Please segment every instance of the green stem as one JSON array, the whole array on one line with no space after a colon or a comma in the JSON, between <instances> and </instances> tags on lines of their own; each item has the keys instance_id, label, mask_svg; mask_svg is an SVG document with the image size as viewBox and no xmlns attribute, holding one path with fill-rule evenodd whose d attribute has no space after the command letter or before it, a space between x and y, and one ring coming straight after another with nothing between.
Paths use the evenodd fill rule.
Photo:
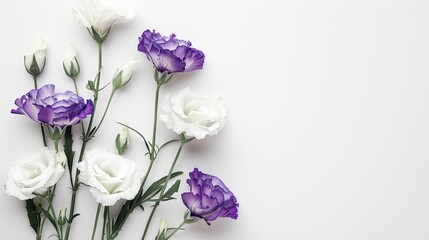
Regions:
<instances>
[{"instance_id":1,"label":"green stem","mask_svg":"<svg viewBox=\"0 0 429 240\"><path fill-rule=\"evenodd\" d=\"M106 224L107 218L106 220L107 216L106 216L107 214L106 209L104 209L103 218L104 219L103 222L103 227L102 231L101 240L104 240L104 236L106 235Z\"/></svg>"},{"instance_id":2,"label":"green stem","mask_svg":"<svg viewBox=\"0 0 429 240\"><path fill-rule=\"evenodd\" d=\"M98 95L100 82L102 62L102 43L98 43L98 61L99 59L96 81L96 89L94 93L94 111L91 116L89 124L85 135L83 135L83 141L78 162L82 162L87 142L89 141L91 136L89 136L94 118L98 100ZM76 169L75 177L74 179L74 183L72 187L72 197L70 205L70 210L67 227L65 236L64 240L68 240L69 238L71 227L73 220L75 205L76 200L76 196L79 185L78 175L80 170Z\"/></svg>"},{"instance_id":3,"label":"green stem","mask_svg":"<svg viewBox=\"0 0 429 240\"><path fill-rule=\"evenodd\" d=\"M76 94L80 96L77 85L75 76L74 78L72 78L74 85ZM85 128L84 123L85 122L81 121L82 133L83 136L85 136Z\"/></svg>"},{"instance_id":4,"label":"green stem","mask_svg":"<svg viewBox=\"0 0 429 240\"><path fill-rule=\"evenodd\" d=\"M70 209L68 220L65 237L65 240L68 240L69 238L70 232L74 214L75 203L76 199L76 194L78 189L79 183L78 178L78 174L79 170L77 168L76 171L74 183L72 187L72 196L71 200ZM87 142L88 141L84 140L82 146L79 158L79 162L82 161L83 157Z\"/></svg>"},{"instance_id":5,"label":"green stem","mask_svg":"<svg viewBox=\"0 0 429 240\"><path fill-rule=\"evenodd\" d=\"M111 239L110 235L111 237L111 232L110 217L110 210L109 206L105 206L105 211L107 212L106 216L107 220L106 223L107 227L106 225L107 231L107 240L110 240Z\"/></svg>"},{"instance_id":6,"label":"green stem","mask_svg":"<svg viewBox=\"0 0 429 240\"><path fill-rule=\"evenodd\" d=\"M63 227L60 227L60 239L64 239L63 236Z\"/></svg>"},{"instance_id":7,"label":"green stem","mask_svg":"<svg viewBox=\"0 0 429 240\"><path fill-rule=\"evenodd\" d=\"M56 215L52 202L55 195L56 187L56 185L54 185L49 191L48 197L46 198L48 202L48 209L45 211L50 212L53 217L55 221L57 223L58 223L56 216ZM38 231L38 236L39 238L40 235L40 240L42 235L44 225L46 220L46 216L44 216L41 223L39 233ZM57 233L60 238L59 240L63 240L62 239L60 235L60 229L57 224L56 224L54 225L53 226Z\"/></svg>"},{"instance_id":8,"label":"green stem","mask_svg":"<svg viewBox=\"0 0 429 240\"><path fill-rule=\"evenodd\" d=\"M153 165L156 155L155 153L156 141L157 125L158 113L159 97L160 89L162 85L161 84L157 84L157 86L155 96L154 116L153 125L153 129L152 140L151 144L152 144L151 148L150 157L150 163L148 167L147 171L141 185L141 189L140 187L141 191L146 182Z\"/></svg>"},{"instance_id":9,"label":"green stem","mask_svg":"<svg viewBox=\"0 0 429 240\"><path fill-rule=\"evenodd\" d=\"M37 89L38 88L37 81L37 75L32 75L33 77L34 84L34 88Z\"/></svg>"},{"instance_id":10,"label":"green stem","mask_svg":"<svg viewBox=\"0 0 429 240\"><path fill-rule=\"evenodd\" d=\"M47 147L47 143L45 133L43 124L40 124L41 128L41 130L43 141L44 146ZM36 89L38 88L37 81L37 75L32 75L33 77L34 84L34 88Z\"/></svg>"},{"instance_id":11,"label":"green stem","mask_svg":"<svg viewBox=\"0 0 429 240\"><path fill-rule=\"evenodd\" d=\"M44 146L47 147L47 143L45 133L43 124L40 124L41 130L43 141Z\"/></svg>"},{"instance_id":12,"label":"green stem","mask_svg":"<svg viewBox=\"0 0 429 240\"><path fill-rule=\"evenodd\" d=\"M43 226L46 218L44 218L40 223L39 227L36 232L36 240L41 240L42 238ZM45 134L43 125L41 124L40 124L42 136L43 141L43 145L46 147L47 147L47 143ZM34 88L36 89L38 88L37 83L37 75L31 75L33 76ZM29 200L32 201L34 200Z\"/></svg>"},{"instance_id":13,"label":"green stem","mask_svg":"<svg viewBox=\"0 0 429 240\"><path fill-rule=\"evenodd\" d=\"M59 145L59 139L55 139L57 140L54 140L54 144L56 152L58 153Z\"/></svg>"},{"instance_id":14,"label":"green stem","mask_svg":"<svg viewBox=\"0 0 429 240\"><path fill-rule=\"evenodd\" d=\"M141 185L139 191L133 201L131 205L131 209L130 213L137 207L141 204L138 201L140 196L142 195L143 189L144 186L152 169L154 161L156 157L155 151L156 143L157 122L158 116L159 95L162 84L157 84L157 86L155 96L154 116L153 125L152 138L150 154L150 161L149 165L147 169ZM116 237L121 229L121 227L113 233L112 234ZM124 217L127 218L129 214L128 214ZM125 223L125 219L122 223L123 224ZM154 80L158 81L158 78Z\"/></svg>"},{"instance_id":15,"label":"green stem","mask_svg":"<svg viewBox=\"0 0 429 240\"><path fill-rule=\"evenodd\" d=\"M181 228L187 224L185 219L178 227L174 229L174 231L169 234L169 235L164 239L167 240L170 238L180 230L181 230Z\"/></svg>"},{"instance_id":16,"label":"green stem","mask_svg":"<svg viewBox=\"0 0 429 240\"><path fill-rule=\"evenodd\" d=\"M144 240L147 234L147 232L148 230L153 217L159 205L167 187L167 183L168 183L171 177L171 175L174 169L181 152L183 148L186 143L186 140L184 136L181 136L181 142L179 148L177 152L174 160L171 166L164 185L159 195L159 196L158 200L153 207L150 215L145 227L145 229L141 239Z\"/></svg>"},{"instance_id":17,"label":"green stem","mask_svg":"<svg viewBox=\"0 0 429 240\"><path fill-rule=\"evenodd\" d=\"M98 223L99 217L101 206L101 204L98 204L96 215L96 216L93 229L92 236L91 240L94 240L95 235Z\"/></svg>"},{"instance_id":18,"label":"green stem","mask_svg":"<svg viewBox=\"0 0 429 240\"><path fill-rule=\"evenodd\" d=\"M72 78L74 85L76 94L79 95L78 86L77 88L76 78Z\"/></svg>"},{"instance_id":19,"label":"green stem","mask_svg":"<svg viewBox=\"0 0 429 240\"><path fill-rule=\"evenodd\" d=\"M150 172L153 166L154 161L156 157L155 151L156 143L157 124L158 114L159 97L160 89L162 85L161 84L157 84L157 86L155 96L154 116L153 122L152 141L151 143L150 162L144 178L142 182L138 196L140 195L147 180Z\"/></svg>"},{"instance_id":20,"label":"green stem","mask_svg":"<svg viewBox=\"0 0 429 240\"><path fill-rule=\"evenodd\" d=\"M95 132L94 133L94 134L98 131L102 124L104 120L111 103L111 102L116 91L117 90L113 89L110 95L107 105L100 121Z\"/></svg>"}]
</instances>

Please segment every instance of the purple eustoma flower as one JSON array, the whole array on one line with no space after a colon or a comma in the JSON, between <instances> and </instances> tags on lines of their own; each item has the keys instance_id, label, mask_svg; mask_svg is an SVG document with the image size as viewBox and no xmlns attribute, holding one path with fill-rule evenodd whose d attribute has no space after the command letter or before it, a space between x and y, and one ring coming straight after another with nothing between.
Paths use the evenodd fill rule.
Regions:
<instances>
[{"instance_id":1,"label":"purple eustoma flower","mask_svg":"<svg viewBox=\"0 0 429 240\"><path fill-rule=\"evenodd\" d=\"M185 205L190 211L191 216L202 218L210 225L209 221L213 221L219 217L229 217L235 219L238 217L238 205L237 200L233 193L228 189L220 179L214 176L203 173L196 168L195 167L194 171L189 173L190 179L186 180L190 187L190 192L182 193L182 199Z\"/></svg>"},{"instance_id":2,"label":"purple eustoma flower","mask_svg":"<svg viewBox=\"0 0 429 240\"><path fill-rule=\"evenodd\" d=\"M203 52L191 47L191 42L177 39L174 33L168 37L162 36L154 30L153 31L145 30L139 39L138 50L146 54L147 58L152 62L159 72L163 73L190 72L198 69L202 69L205 57Z\"/></svg>"},{"instance_id":3,"label":"purple eustoma flower","mask_svg":"<svg viewBox=\"0 0 429 240\"><path fill-rule=\"evenodd\" d=\"M52 127L56 126L63 128L70 125L74 125L80 122L80 120L85 118L89 115L93 113L94 109L93 103L90 99L85 102L83 98L70 91L67 91L63 93L55 93L55 85L49 84L38 89L34 89L21 97L15 100L15 104L19 108L11 110L11 113L26 115L35 121Z\"/></svg>"}]
</instances>

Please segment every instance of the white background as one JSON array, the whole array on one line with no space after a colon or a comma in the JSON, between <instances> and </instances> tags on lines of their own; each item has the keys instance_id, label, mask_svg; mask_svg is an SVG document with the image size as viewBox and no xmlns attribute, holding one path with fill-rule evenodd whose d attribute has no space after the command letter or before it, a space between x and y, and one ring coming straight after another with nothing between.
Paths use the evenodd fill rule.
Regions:
<instances>
[{"instance_id":1,"label":"white background","mask_svg":"<svg viewBox=\"0 0 429 240\"><path fill-rule=\"evenodd\" d=\"M175 239L231 240L235 239L258 240L265 239L306 240L323 239L330 240L359 239L363 240L398 239L429 240L429 116L428 111L429 93L429 27L429 2L421 0L325 0L242 1L220 0L172 0L158 1L138 0L137 16L131 23L115 27L106 42L102 78L105 83L109 82L116 69L136 57L141 63L130 85L116 96L103 129L89 147L104 146L114 151L114 139L120 128L115 121L127 122L148 136L151 132L154 88L151 65L142 54L136 51L137 38L147 28L166 34L173 32L181 38L189 40L207 55L203 71L177 76L162 91L162 95L188 86L200 93L222 95L229 104L228 126L218 135L188 145L177 166L187 173L195 167L221 177L240 200L239 220L220 219L209 227L201 221L176 235ZM72 89L72 82L63 75L62 61L68 42L75 42L83 69L78 82L86 98L91 94L84 90L85 81L94 77L97 63L96 46L84 28L74 21L71 11L74 2L55 0L15 0L3 2L0 18L1 120L0 150L2 154L0 173L0 182L4 183L8 168L16 161L37 151L42 144L38 126L25 117L9 114L15 99L32 88L32 80L23 67L23 55L31 49L33 35L41 34L49 44L47 65L38 84L55 83L60 91ZM23 203L2 193L0 197L0 226L2 239L35 239L27 222ZM73 225L72 240L89 239L96 205L86 187L80 187L76 212L81 213ZM165 217L171 226L178 224L185 209L180 200L162 205L156 216L149 239L153 239L161 216ZM127 223L118 240L140 239L148 212L137 210ZM177 147L172 145L162 153L150 179L154 180L166 172ZM142 143L136 135L132 135L132 144L126 156L142 164L147 164ZM59 208L69 205L68 183L64 177L56 201ZM160 125L158 137L161 142L172 139L175 135ZM102 94L100 106L104 106L108 91ZM181 192L188 188L182 183Z\"/></svg>"}]
</instances>

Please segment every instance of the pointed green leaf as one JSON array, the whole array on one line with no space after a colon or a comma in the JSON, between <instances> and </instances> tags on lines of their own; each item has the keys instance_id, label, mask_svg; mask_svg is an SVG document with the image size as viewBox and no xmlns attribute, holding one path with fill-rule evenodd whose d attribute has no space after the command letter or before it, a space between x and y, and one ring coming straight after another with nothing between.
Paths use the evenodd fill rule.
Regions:
<instances>
[{"instance_id":1,"label":"pointed green leaf","mask_svg":"<svg viewBox=\"0 0 429 240\"><path fill-rule=\"evenodd\" d=\"M169 200L174 199L170 197L175 193L178 192L180 185L181 181L179 178L164 194L161 199L167 199Z\"/></svg>"},{"instance_id":2,"label":"pointed green leaf","mask_svg":"<svg viewBox=\"0 0 429 240\"><path fill-rule=\"evenodd\" d=\"M26 208L29 221L30 225L36 233L40 225L41 218L40 213L36 208L32 199L28 199L27 201L26 199Z\"/></svg>"},{"instance_id":3,"label":"pointed green leaf","mask_svg":"<svg viewBox=\"0 0 429 240\"><path fill-rule=\"evenodd\" d=\"M153 183L144 193L140 199L141 199L141 202L144 202L149 200L150 199L161 190L167 178L167 176L166 176L162 178ZM170 179L172 179L184 173L180 171L179 171L177 172L172 173Z\"/></svg>"},{"instance_id":4,"label":"pointed green leaf","mask_svg":"<svg viewBox=\"0 0 429 240\"><path fill-rule=\"evenodd\" d=\"M67 163L70 175L71 174L72 174L73 161L75 153L72 148L73 142L72 130L72 126L68 126L66 129L64 136L64 151L67 158Z\"/></svg>"}]
</instances>

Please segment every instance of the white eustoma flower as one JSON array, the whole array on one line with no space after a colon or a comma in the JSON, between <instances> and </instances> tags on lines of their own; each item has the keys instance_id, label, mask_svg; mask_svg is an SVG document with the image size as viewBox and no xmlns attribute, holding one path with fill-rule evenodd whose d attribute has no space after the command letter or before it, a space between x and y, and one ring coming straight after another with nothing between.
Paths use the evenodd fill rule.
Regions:
<instances>
[{"instance_id":1,"label":"white eustoma flower","mask_svg":"<svg viewBox=\"0 0 429 240\"><path fill-rule=\"evenodd\" d=\"M26 71L33 75L37 75L41 73L44 68L46 59L46 53L47 45L45 41L40 37L36 36L33 41L33 46L31 51L29 54L25 55L24 60Z\"/></svg>"},{"instance_id":2,"label":"white eustoma flower","mask_svg":"<svg viewBox=\"0 0 429 240\"><path fill-rule=\"evenodd\" d=\"M100 203L104 206L112 206L120 199L124 199L129 200L133 199L138 192L142 181L143 174L141 168L135 163L118 155L109 152L103 148L96 148L85 153L85 157L83 161L79 163L77 167L80 171L79 180L90 187L90 191L98 203Z\"/></svg>"},{"instance_id":3,"label":"white eustoma flower","mask_svg":"<svg viewBox=\"0 0 429 240\"><path fill-rule=\"evenodd\" d=\"M133 60L121 68L117 70L116 74L114 75L112 83L115 89L118 89L124 87L132 77L133 74L138 65L138 61L137 60Z\"/></svg>"},{"instance_id":4,"label":"white eustoma flower","mask_svg":"<svg viewBox=\"0 0 429 240\"><path fill-rule=\"evenodd\" d=\"M21 200L31 199L35 197L34 193L42 194L46 192L48 188L56 184L63 174L64 172L64 168L55 151L49 150L44 148L36 154L28 158L26 158L20 161L14 166L9 169L8 178L6 181L6 193Z\"/></svg>"},{"instance_id":5,"label":"white eustoma flower","mask_svg":"<svg viewBox=\"0 0 429 240\"><path fill-rule=\"evenodd\" d=\"M73 11L76 19L92 32L92 27L95 31L99 37L104 38L111 29L112 25L118 23L122 23L132 19L135 14L135 8L129 0L76 0L76 5Z\"/></svg>"},{"instance_id":6,"label":"white eustoma flower","mask_svg":"<svg viewBox=\"0 0 429 240\"><path fill-rule=\"evenodd\" d=\"M215 135L225 126L226 122L225 118L227 113L227 109L223 99L217 96L202 96L189 90L189 88L185 88L175 93L166 95L161 107L160 120L165 124L167 128L172 130L179 134L183 133L189 137L194 137L198 139L203 139L207 135L211 136Z\"/></svg>"},{"instance_id":7,"label":"white eustoma flower","mask_svg":"<svg viewBox=\"0 0 429 240\"><path fill-rule=\"evenodd\" d=\"M79 74L80 70L79 62L78 61L76 49L73 44L70 43L69 47L67 51L63 62L64 70L68 76L74 79Z\"/></svg>"}]
</instances>

